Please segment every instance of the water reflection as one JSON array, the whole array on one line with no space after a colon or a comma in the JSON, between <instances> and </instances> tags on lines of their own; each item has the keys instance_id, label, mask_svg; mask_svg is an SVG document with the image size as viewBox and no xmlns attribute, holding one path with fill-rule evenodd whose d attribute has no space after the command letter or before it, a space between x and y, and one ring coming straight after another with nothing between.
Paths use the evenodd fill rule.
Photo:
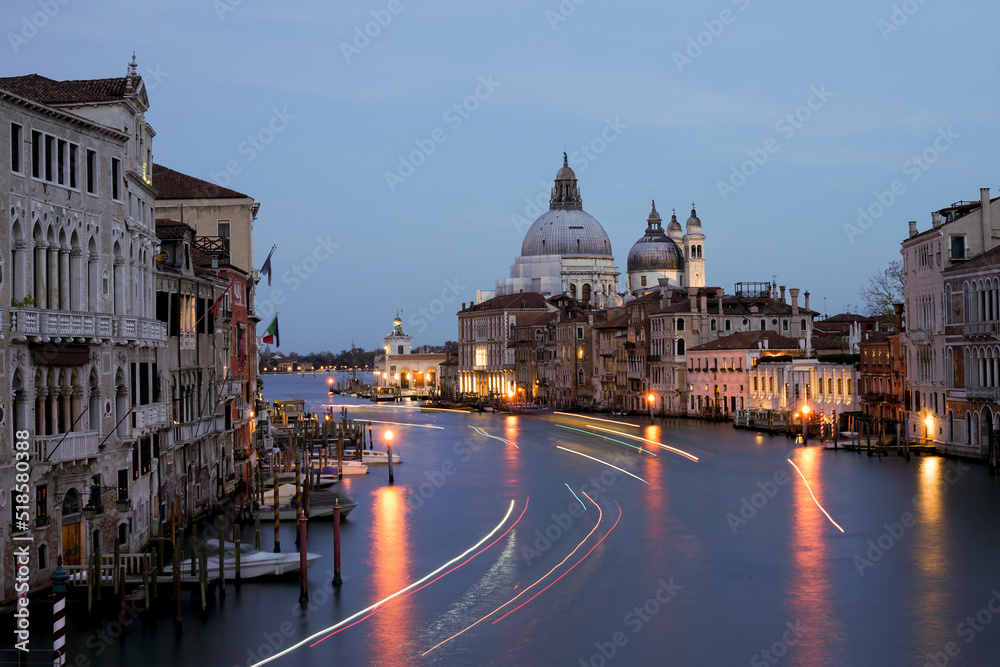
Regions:
<instances>
[{"instance_id":1,"label":"water reflection","mask_svg":"<svg viewBox=\"0 0 1000 667\"><path fill-rule=\"evenodd\" d=\"M520 438L519 417L510 415L505 418L503 438L509 442L500 444L504 447L503 466L506 487L509 491L512 498L517 498L522 496L521 490L523 483L521 472L521 458L519 450L515 444Z\"/></svg>"},{"instance_id":2,"label":"water reflection","mask_svg":"<svg viewBox=\"0 0 1000 667\"><path fill-rule=\"evenodd\" d=\"M948 623L951 595L949 581L947 539L947 523L943 517L943 499L946 484L944 463L939 457L924 457L919 460L918 492L913 499L916 526L913 537L914 565L917 576L913 591L913 603L914 615L913 636L917 643L931 648L940 646L954 638L954 625ZM901 539L909 539L905 534Z\"/></svg>"},{"instance_id":3,"label":"water reflection","mask_svg":"<svg viewBox=\"0 0 1000 667\"><path fill-rule=\"evenodd\" d=\"M831 551L828 542L835 530L814 502L807 486L792 468L789 474L793 481L793 508L791 532L792 569L789 593L790 622L801 625L804 630L800 639L789 651L794 657L793 664L815 667L836 664L832 655L832 644L840 625L835 616L829 570L832 562ZM795 462L812 487L818 501L824 503L824 484L821 471L822 451L815 447L804 447L796 451Z\"/></svg>"},{"instance_id":4,"label":"water reflection","mask_svg":"<svg viewBox=\"0 0 1000 667\"><path fill-rule=\"evenodd\" d=\"M374 591L371 601L378 601L406 587L413 579L411 570L412 556L405 511L406 503L403 487L383 487L373 491L372 546L370 567L373 575ZM377 664L399 664L405 653L400 651L400 646L410 644L412 633L412 604L405 595L389 602L370 619L371 627L370 648Z\"/></svg>"}]
</instances>

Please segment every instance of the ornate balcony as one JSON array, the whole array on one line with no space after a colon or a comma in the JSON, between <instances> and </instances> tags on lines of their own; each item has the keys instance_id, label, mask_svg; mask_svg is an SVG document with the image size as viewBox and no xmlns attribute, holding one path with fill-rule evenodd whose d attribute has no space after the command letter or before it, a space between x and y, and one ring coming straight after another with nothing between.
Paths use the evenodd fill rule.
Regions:
<instances>
[{"instance_id":1,"label":"ornate balcony","mask_svg":"<svg viewBox=\"0 0 1000 667\"><path fill-rule=\"evenodd\" d=\"M97 431L91 432L76 432L47 436L34 436L36 462L62 463L95 457L98 455L98 446L102 437Z\"/></svg>"},{"instance_id":2,"label":"ornate balcony","mask_svg":"<svg viewBox=\"0 0 1000 667\"><path fill-rule=\"evenodd\" d=\"M964 336L974 338L996 338L1000 337L1000 323L996 322L972 322L963 324L963 332Z\"/></svg>"},{"instance_id":3,"label":"ornate balcony","mask_svg":"<svg viewBox=\"0 0 1000 667\"><path fill-rule=\"evenodd\" d=\"M933 340L933 332L927 329L911 329L909 333L910 338L915 345L930 345Z\"/></svg>"},{"instance_id":4,"label":"ornate balcony","mask_svg":"<svg viewBox=\"0 0 1000 667\"><path fill-rule=\"evenodd\" d=\"M66 310L42 309L31 307L16 307L10 309L10 332L15 339L37 342L73 342L94 344L116 338L122 342L157 343L166 343L166 325L162 322L142 318L126 317Z\"/></svg>"},{"instance_id":5,"label":"ornate balcony","mask_svg":"<svg viewBox=\"0 0 1000 667\"><path fill-rule=\"evenodd\" d=\"M980 401L995 402L1000 401L1000 387L966 387L966 394L968 399L976 401Z\"/></svg>"}]
</instances>

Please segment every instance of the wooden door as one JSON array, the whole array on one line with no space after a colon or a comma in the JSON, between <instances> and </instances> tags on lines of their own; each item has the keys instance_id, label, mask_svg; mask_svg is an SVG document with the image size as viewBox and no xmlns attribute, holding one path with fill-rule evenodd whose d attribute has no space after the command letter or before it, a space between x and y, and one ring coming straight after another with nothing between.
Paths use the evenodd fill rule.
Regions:
<instances>
[{"instance_id":1,"label":"wooden door","mask_svg":"<svg viewBox=\"0 0 1000 667\"><path fill-rule=\"evenodd\" d=\"M72 524L62 526L62 539L63 559L65 565L82 565L81 523L77 522Z\"/></svg>"}]
</instances>

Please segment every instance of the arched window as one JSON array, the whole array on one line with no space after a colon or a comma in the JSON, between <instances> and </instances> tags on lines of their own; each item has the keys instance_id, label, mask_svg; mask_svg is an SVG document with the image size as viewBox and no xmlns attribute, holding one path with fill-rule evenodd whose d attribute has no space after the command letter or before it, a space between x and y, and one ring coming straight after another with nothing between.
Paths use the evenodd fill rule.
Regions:
<instances>
[{"instance_id":1,"label":"arched window","mask_svg":"<svg viewBox=\"0 0 1000 667\"><path fill-rule=\"evenodd\" d=\"M589 303L591 296L591 291L592 289L590 283L586 283L582 286L581 295L581 301L584 303Z\"/></svg>"},{"instance_id":2,"label":"arched window","mask_svg":"<svg viewBox=\"0 0 1000 667\"><path fill-rule=\"evenodd\" d=\"M782 323L782 327L783 331L788 331L789 329L789 324L788 320L783 320Z\"/></svg>"},{"instance_id":3,"label":"arched window","mask_svg":"<svg viewBox=\"0 0 1000 667\"><path fill-rule=\"evenodd\" d=\"M710 323L710 330L714 332L717 328L715 319L712 319Z\"/></svg>"},{"instance_id":4,"label":"arched window","mask_svg":"<svg viewBox=\"0 0 1000 667\"><path fill-rule=\"evenodd\" d=\"M764 331L765 329L766 331L766 320L763 320L763 318L760 322L760 330Z\"/></svg>"},{"instance_id":5,"label":"arched window","mask_svg":"<svg viewBox=\"0 0 1000 667\"><path fill-rule=\"evenodd\" d=\"M685 355L685 342L682 338L677 340L677 355Z\"/></svg>"},{"instance_id":6,"label":"arched window","mask_svg":"<svg viewBox=\"0 0 1000 667\"><path fill-rule=\"evenodd\" d=\"M682 318L678 318L676 324L676 330L680 331L684 330L684 319Z\"/></svg>"},{"instance_id":7,"label":"arched window","mask_svg":"<svg viewBox=\"0 0 1000 667\"><path fill-rule=\"evenodd\" d=\"M724 323L724 330L729 332L732 328L731 320L727 319L726 319Z\"/></svg>"}]
</instances>

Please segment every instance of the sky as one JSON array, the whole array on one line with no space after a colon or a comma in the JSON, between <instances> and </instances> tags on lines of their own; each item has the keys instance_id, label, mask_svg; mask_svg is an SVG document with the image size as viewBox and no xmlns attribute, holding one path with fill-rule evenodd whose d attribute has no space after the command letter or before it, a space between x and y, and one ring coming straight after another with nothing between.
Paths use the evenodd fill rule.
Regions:
<instances>
[{"instance_id":1,"label":"sky","mask_svg":"<svg viewBox=\"0 0 1000 667\"><path fill-rule=\"evenodd\" d=\"M683 225L694 202L705 233L706 283L732 292L736 281L774 281L812 293L810 306L824 316L860 308L859 288L896 258L910 219L927 230L932 212L960 200L978 200L981 186L998 196L996 111L1000 97L989 68L1000 61L996 3L934 0L814 2L729 0L693 3L584 0L445 2L398 0L271 2L252 0L149 1L4 0L2 76L36 73L58 80L123 76L134 51L150 97L155 162L251 195L260 205L253 245L258 268L274 245L272 284L260 283L257 302L263 329L278 311L282 353L380 347L398 309L415 346L457 339L457 310L508 273L529 225L543 210L565 150L578 177L585 210L600 221L610 237L623 291L627 251L643 234L652 199L667 223L672 208Z\"/></svg>"}]
</instances>

